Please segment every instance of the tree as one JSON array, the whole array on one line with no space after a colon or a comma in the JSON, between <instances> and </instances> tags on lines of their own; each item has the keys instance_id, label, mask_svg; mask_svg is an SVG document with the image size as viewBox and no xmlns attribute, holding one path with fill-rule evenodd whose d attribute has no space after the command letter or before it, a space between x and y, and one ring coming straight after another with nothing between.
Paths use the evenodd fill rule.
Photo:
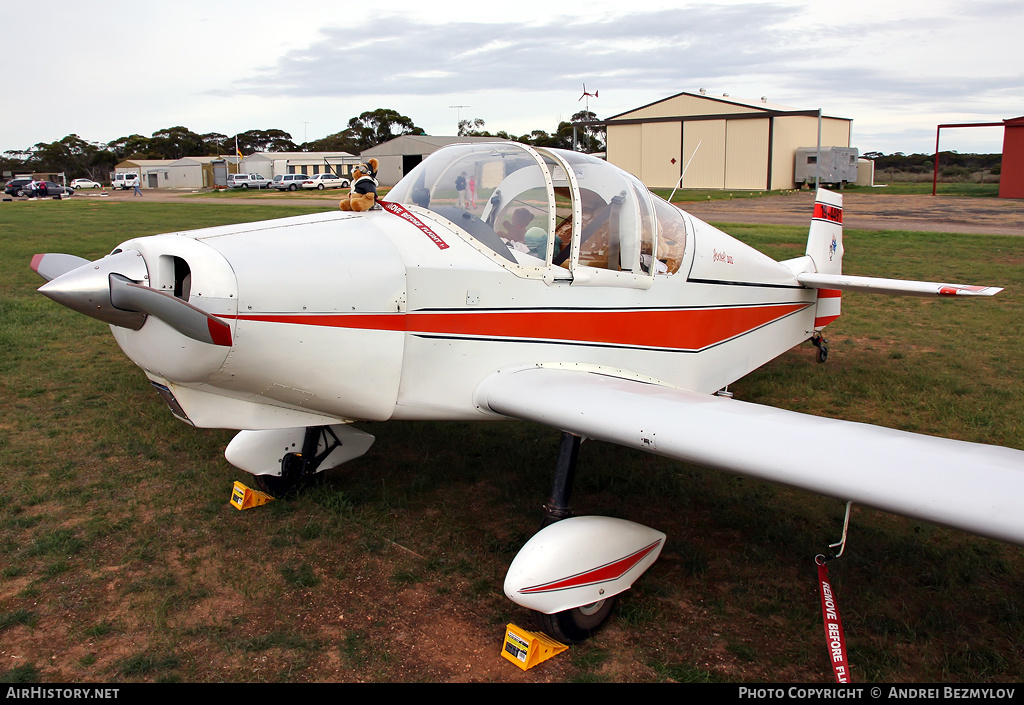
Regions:
<instances>
[{"instance_id":1,"label":"tree","mask_svg":"<svg viewBox=\"0 0 1024 705\"><path fill-rule=\"evenodd\" d=\"M152 139L138 134L133 134L128 136L115 139L107 144L107 149L111 151L116 157L118 161L132 157L139 158L149 158L150 154L153 149Z\"/></svg>"},{"instance_id":2,"label":"tree","mask_svg":"<svg viewBox=\"0 0 1024 705\"><path fill-rule=\"evenodd\" d=\"M200 136L204 145L204 154L211 155L234 154L234 147L233 140L229 139L226 135L220 133L212 132Z\"/></svg>"},{"instance_id":3,"label":"tree","mask_svg":"<svg viewBox=\"0 0 1024 705\"><path fill-rule=\"evenodd\" d=\"M160 129L153 133L151 143L154 150L162 156L158 158L167 159L180 159L186 156L203 156L207 154L207 146L203 139L203 137L182 126Z\"/></svg>"},{"instance_id":4,"label":"tree","mask_svg":"<svg viewBox=\"0 0 1024 705\"><path fill-rule=\"evenodd\" d=\"M489 132L481 131L485 124L485 120L479 118L459 120L457 136L491 136Z\"/></svg>"},{"instance_id":5,"label":"tree","mask_svg":"<svg viewBox=\"0 0 1024 705\"><path fill-rule=\"evenodd\" d=\"M9 150L4 152L0 159L0 171L6 172L9 171L13 174L29 171L26 162L31 154L31 150Z\"/></svg>"},{"instance_id":6,"label":"tree","mask_svg":"<svg viewBox=\"0 0 1024 705\"><path fill-rule=\"evenodd\" d=\"M50 143L37 143L24 162L25 169L37 172L47 172L64 173L69 179L86 173L91 178L103 177L117 161L117 157L100 144L84 140L74 133L60 140Z\"/></svg>"},{"instance_id":7,"label":"tree","mask_svg":"<svg viewBox=\"0 0 1024 705\"><path fill-rule=\"evenodd\" d=\"M596 114L586 109L573 114L570 121L577 124L577 145L579 150L585 153L605 152L606 132L606 126L597 123L598 119ZM587 123L596 123L591 125ZM580 125L577 123L585 123Z\"/></svg>"},{"instance_id":8,"label":"tree","mask_svg":"<svg viewBox=\"0 0 1024 705\"><path fill-rule=\"evenodd\" d=\"M248 153L269 151L270 152L279 152L298 151L298 146L293 142L290 134L278 129L270 129L268 130L251 130L241 133L236 136L239 148L244 154Z\"/></svg>"},{"instance_id":9,"label":"tree","mask_svg":"<svg viewBox=\"0 0 1024 705\"><path fill-rule=\"evenodd\" d=\"M416 126L411 119L391 109L379 108L373 111L367 111L354 118L350 119L346 132L348 137L354 140L357 147L356 152L358 153L402 135L408 134L425 135L425 131Z\"/></svg>"},{"instance_id":10,"label":"tree","mask_svg":"<svg viewBox=\"0 0 1024 705\"><path fill-rule=\"evenodd\" d=\"M302 151L315 152L319 152L323 151L330 152L340 152L359 153L358 141L353 135L353 130L347 129L310 142L303 143L300 147Z\"/></svg>"}]
</instances>

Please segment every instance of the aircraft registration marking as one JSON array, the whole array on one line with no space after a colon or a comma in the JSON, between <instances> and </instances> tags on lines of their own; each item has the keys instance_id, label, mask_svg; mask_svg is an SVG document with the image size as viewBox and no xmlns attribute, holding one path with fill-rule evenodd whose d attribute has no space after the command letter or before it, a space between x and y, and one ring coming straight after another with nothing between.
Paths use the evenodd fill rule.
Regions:
<instances>
[{"instance_id":1,"label":"aircraft registration marking","mask_svg":"<svg viewBox=\"0 0 1024 705\"><path fill-rule=\"evenodd\" d=\"M842 224L843 211L842 207L816 202L814 206L812 218Z\"/></svg>"}]
</instances>

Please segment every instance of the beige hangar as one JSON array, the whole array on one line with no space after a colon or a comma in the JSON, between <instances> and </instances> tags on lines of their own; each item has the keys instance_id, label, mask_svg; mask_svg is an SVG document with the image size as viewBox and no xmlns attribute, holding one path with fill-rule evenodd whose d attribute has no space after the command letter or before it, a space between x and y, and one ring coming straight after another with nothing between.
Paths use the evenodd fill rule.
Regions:
<instances>
[{"instance_id":1,"label":"beige hangar","mask_svg":"<svg viewBox=\"0 0 1024 705\"><path fill-rule=\"evenodd\" d=\"M649 188L671 188L676 185L686 164L691 161L682 183L682 188L764 190L794 188L794 161L797 148L818 145L819 110L800 110L767 102L708 95L702 91L698 93L683 92L607 119L607 161L638 176ZM852 119L821 116L821 146L850 147Z\"/></svg>"}]
</instances>

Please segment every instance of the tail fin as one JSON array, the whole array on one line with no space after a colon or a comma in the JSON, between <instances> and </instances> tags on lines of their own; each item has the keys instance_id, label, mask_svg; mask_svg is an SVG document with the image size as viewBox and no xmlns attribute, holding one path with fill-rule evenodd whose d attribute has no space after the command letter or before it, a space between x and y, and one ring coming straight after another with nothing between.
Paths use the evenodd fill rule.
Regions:
<instances>
[{"instance_id":1,"label":"tail fin","mask_svg":"<svg viewBox=\"0 0 1024 705\"><path fill-rule=\"evenodd\" d=\"M806 255L810 257L818 274L838 275L842 273L842 260L844 252L842 237L842 195L821 188L817 190L806 250ZM815 329L820 332L824 327L838 318L841 312L841 292L834 289L818 288Z\"/></svg>"},{"instance_id":2,"label":"tail fin","mask_svg":"<svg viewBox=\"0 0 1024 705\"><path fill-rule=\"evenodd\" d=\"M816 194L814 209L807 242L806 253L813 260L816 274L842 274L843 245L842 240L842 195L819 188Z\"/></svg>"}]
</instances>

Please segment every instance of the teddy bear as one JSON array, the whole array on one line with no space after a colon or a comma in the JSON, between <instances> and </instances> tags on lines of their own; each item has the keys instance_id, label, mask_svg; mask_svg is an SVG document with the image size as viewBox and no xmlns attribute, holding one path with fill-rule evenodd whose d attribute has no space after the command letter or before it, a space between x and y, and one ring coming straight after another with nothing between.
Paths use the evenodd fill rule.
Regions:
<instances>
[{"instance_id":1,"label":"teddy bear","mask_svg":"<svg viewBox=\"0 0 1024 705\"><path fill-rule=\"evenodd\" d=\"M352 177L349 196L341 200L339 206L341 211L367 211L375 206L377 196L376 191L378 184L376 178L379 162L376 158L370 158L368 162L357 165L352 168Z\"/></svg>"}]
</instances>

